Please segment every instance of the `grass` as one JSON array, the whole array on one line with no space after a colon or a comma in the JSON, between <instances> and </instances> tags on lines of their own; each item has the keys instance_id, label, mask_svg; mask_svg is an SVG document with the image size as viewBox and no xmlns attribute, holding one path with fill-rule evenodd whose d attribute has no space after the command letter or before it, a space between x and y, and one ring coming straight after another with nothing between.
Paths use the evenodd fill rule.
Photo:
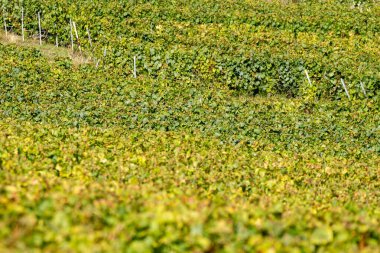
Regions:
<instances>
[{"instance_id":1,"label":"grass","mask_svg":"<svg viewBox=\"0 0 380 253\"><path fill-rule=\"evenodd\" d=\"M86 56L84 53L74 52L70 49L65 47L56 47L55 45L49 44L42 42L42 45L39 44L39 40L30 38L26 38L23 42L22 36L12 33L8 32L7 35L3 32L0 32L0 42L6 45L12 44L21 47L32 48L39 49L44 57L52 62L56 58L70 58L74 65L86 64L91 62L91 57Z\"/></svg>"}]
</instances>

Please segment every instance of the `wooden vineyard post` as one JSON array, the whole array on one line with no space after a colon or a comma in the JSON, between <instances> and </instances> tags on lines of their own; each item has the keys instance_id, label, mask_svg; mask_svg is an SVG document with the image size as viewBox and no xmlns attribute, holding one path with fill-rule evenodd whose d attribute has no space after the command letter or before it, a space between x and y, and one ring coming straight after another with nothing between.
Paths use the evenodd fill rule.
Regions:
<instances>
[{"instance_id":1,"label":"wooden vineyard post","mask_svg":"<svg viewBox=\"0 0 380 253\"><path fill-rule=\"evenodd\" d=\"M349 100L350 98L350 96L344 81L342 77L341 80L341 82L346 94L348 98Z\"/></svg>"},{"instance_id":2,"label":"wooden vineyard post","mask_svg":"<svg viewBox=\"0 0 380 253\"><path fill-rule=\"evenodd\" d=\"M42 36L41 21L40 12L38 12L38 18L39 32L39 44L42 45Z\"/></svg>"},{"instance_id":3,"label":"wooden vineyard post","mask_svg":"<svg viewBox=\"0 0 380 253\"><path fill-rule=\"evenodd\" d=\"M360 84L362 91L366 98L367 98L366 90L365 89L364 85L362 81L360 81Z\"/></svg>"},{"instance_id":4,"label":"wooden vineyard post","mask_svg":"<svg viewBox=\"0 0 380 253\"><path fill-rule=\"evenodd\" d=\"M312 84L310 78L308 74L308 72L305 68L305 74L307 78L309 85L312 86Z\"/></svg>"},{"instance_id":5,"label":"wooden vineyard post","mask_svg":"<svg viewBox=\"0 0 380 253\"><path fill-rule=\"evenodd\" d=\"M3 17L4 27L6 38L8 35L7 27L6 20L5 11L5 7L3 7Z\"/></svg>"},{"instance_id":6,"label":"wooden vineyard post","mask_svg":"<svg viewBox=\"0 0 380 253\"><path fill-rule=\"evenodd\" d=\"M77 44L78 42L79 51L82 52L81 47L79 42L79 38L78 33L76 27L76 23L74 22L72 22L74 30L76 36Z\"/></svg>"},{"instance_id":7,"label":"wooden vineyard post","mask_svg":"<svg viewBox=\"0 0 380 253\"><path fill-rule=\"evenodd\" d=\"M58 41L58 34L56 26L56 24L54 24L56 36L55 34L55 46L58 47L59 46Z\"/></svg>"},{"instance_id":8,"label":"wooden vineyard post","mask_svg":"<svg viewBox=\"0 0 380 253\"><path fill-rule=\"evenodd\" d=\"M24 9L22 6L21 13L21 27L22 39L23 43L25 41L24 30Z\"/></svg>"},{"instance_id":9,"label":"wooden vineyard post","mask_svg":"<svg viewBox=\"0 0 380 253\"><path fill-rule=\"evenodd\" d=\"M73 36L73 26L72 28L73 24L72 26L72 21L70 18L70 35L71 45L72 51L74 51L74 47Z\"/></svg>"},{"instance_id":10,"label":"wooden vineyard post","mask_svg":"<svg viewBox=\"0 0 380 253\"><path fill-rule=\"evenodd\" d=\"M89 29L87 26L86 28L88 36L89 44L90 44L90 48L92 48L92 42Z\"/></svg>"},{"instance_id":11,"label":"wooden vineyard post","mask_svg":"<svg viewBox=\"0 0 380 253\"><path fill-rule=\"evenodd\" d=\"M133 74L134 78L137 78L136 61L136 56L134 56L133 59Z\"/></svg>"}]
</instances>

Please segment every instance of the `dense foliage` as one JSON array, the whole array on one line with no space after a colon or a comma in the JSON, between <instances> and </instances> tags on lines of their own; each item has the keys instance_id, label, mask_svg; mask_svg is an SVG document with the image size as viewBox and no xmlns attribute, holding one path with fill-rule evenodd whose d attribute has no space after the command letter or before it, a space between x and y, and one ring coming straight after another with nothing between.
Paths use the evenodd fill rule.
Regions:
<instances>
[{"instance_id":1,"label":"dense foliage","mask_svg":"<svg viewBox=\"0 0 380 253\"><path fill-rule=\"evenodd\" d=\"M0 43L0 252L380 252L380 109L379 4L372 1L301 1L287 4L268 1L191 0L187 1L115 1L16 1L5 0L3 11L8 30L16 33L20 31L19 8L24 7L26 28L30 37L37 32L36 12L41 12L45 42L53 43L58 34L60 45L69 46L69 19L76 21L80 34L79 42L85 54L95 57L99 64L79 64L71 59L44 53L44 46L24 47ZM340 82L341 77L346 81L351 99L346 98ZM132 76L132 58L137 55L137 79ZM91 30L93 48L87 42L86 26ZM305 68L313 81L311 87L305 78ZM361 92L360 81L365 85L367 97Z\"/></svg>"},{"instance_id":2,"label":"dense foliage","mask_svg":"<svg viewBox=\"0 0 380 253\"><path fill-rule=\"evenodd\" d=\"M106 68L96 68L91 65L74 66L68 58L46 59L39 50L1 45L0 84L0 251L30 251L34 250L74 252L156 252L189 251L201 252L276 251L308 252L323 251L361 251L373 252L379 250L380 232L379 227L380 207L379 182L380 122L379 105L370 101L317 101L313 98L299 99L252 97L240 96L225 87L200 83L195 80L186 83L152 79L148 77L133 78L121 76Z\"/></svg>"},{"instance_id":3,"label":"dense foliage","mask_svg":"<svg viewBox=\"0 0 380 253\"><path fill-rule=\"evenodd\" d=\"M376 2L369 1L362 4L332 1L323 2L309 1L285 5L277 2L261 1L205 1L92 1L88 0L74 1L57 1L53 4L49 1L3 1L8 28L20 33L20 10L23 6L25 13L25 26L31 35L36 34L38 30L36 14L42 12L42 26L48 41L54 42L57 34L62 45L70 45L70 34L69 19L74 20L78 26L80 40L76 42L100 59L107 49L107 57L103 63L119 72L130 75L132 57L137 54L139 74L173 80L197 79L203 82L221 83L230 89L242 90L252 94L268 94L279 93L295 96L304 94L304 86L318 97L333 98L340 98L344 96L340 79L345 79L352 97L361 98L365 96L361 93L360 82L364 83L368 96L378 100L380 87L379 27L380 5ZM315 87L308 89L304 72L306 68L309 72ZM90 31L94 44L91 49L87 38L87 27Z\"/></svg>"}]
</instances>

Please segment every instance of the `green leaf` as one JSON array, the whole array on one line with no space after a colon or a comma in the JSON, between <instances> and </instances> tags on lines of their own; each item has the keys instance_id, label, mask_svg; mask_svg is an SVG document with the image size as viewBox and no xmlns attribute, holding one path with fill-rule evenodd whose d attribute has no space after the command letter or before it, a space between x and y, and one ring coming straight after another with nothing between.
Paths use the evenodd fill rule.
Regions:
<instances>
[{"instance_id":1,"label":"green leaf","mask_svg":"<svg viewBox=\"0 0 380 253\"><path fill-rule=\"evenodd\" d=\"M316 228L313 232L311 236L311 243L317 245L323 245L328 243L332 241L333 239L333 231L328 227L319 227L321 228Z\"/></svg>"}]
</instances>

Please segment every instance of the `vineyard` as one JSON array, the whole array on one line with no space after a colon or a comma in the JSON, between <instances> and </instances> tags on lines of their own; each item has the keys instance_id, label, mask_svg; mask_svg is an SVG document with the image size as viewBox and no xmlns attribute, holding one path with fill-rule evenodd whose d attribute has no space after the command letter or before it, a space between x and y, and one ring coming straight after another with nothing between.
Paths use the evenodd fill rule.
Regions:
<instances>
[{"instance_id":1,"label":"vineyard","mask_svg":"<svg viewBox=\"0 0 380 253\"><path fill-rule=\"evenodd\" d=\"M345 0L284 2L253 0L202 0L64 1L4 0L2 6L3 27L0 42L0 252L380 252L380 4L375 1L354 2Z\"/></svg>"},{"instance_id":2,"label":"vineyard","mask_svg":"<svg viewBox=\"0 0 380 253\"><path fill-rule=\"evenodd\" d=\"M380 43L378 19L380 8L378 4L372 3L357 6L350 4L308 2L296 4L284 5L262 1L189 1L93 1L83 0L79 1L58 1L52 5L50 1L24 1L21 6L19 1L5 1L3 7L4 22L8 30L21 34L21 12L24 13L24 29L27 36L38 36L38 24L37 13L41 15L41 25L45 41L54 43L57 38L60 45L70 46L70 20L75 21L78 28L78 38L75 47L85 48L97 59L102 59L102 63L124 75L132 74L132 58L136 55L138 72L151 77L185 81L195 79L205 82L223 83L231 89L244 91L249 94L263 94L284 93L289 96L296 96L303 92L305 81L304 70L308 70L315 87L309 92L319 97L341 97L343 88L340 81L341 77L347 82L349 91L355 97L362 97L360 82L364 84L369 96L377 98L380 87L380 60L378 47ZM90 35L91 40L86 39Z\"/></svg>"}]
</instances>

